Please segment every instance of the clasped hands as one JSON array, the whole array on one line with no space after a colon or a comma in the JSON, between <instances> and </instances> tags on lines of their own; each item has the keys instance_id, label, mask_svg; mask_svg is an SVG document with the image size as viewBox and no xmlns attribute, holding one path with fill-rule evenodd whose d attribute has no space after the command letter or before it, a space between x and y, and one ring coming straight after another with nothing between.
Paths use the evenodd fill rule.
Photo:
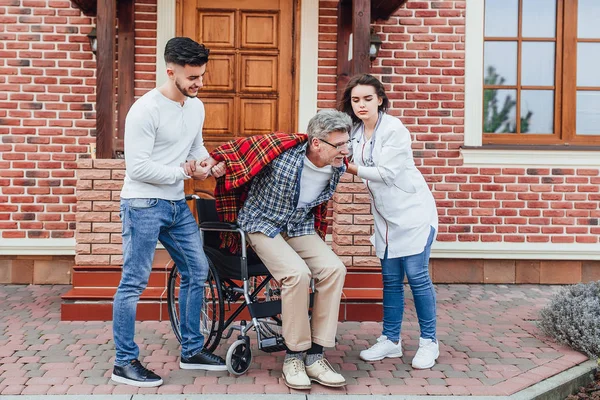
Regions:
<instances>
[{"instance_id":1,"label":"clasped hands","mask_svg":"<svg viewBox=\"0 0 600 400\"><path fill-rule=\"evenodd\" d=\"M186 175L190 176L195 179L203 180L212 175L213 177L218 178L225 174L225 162L218 162L211 157L209 157L201 161L193 160L189 160L182 164Z\"/></svg>"}]
</instances>

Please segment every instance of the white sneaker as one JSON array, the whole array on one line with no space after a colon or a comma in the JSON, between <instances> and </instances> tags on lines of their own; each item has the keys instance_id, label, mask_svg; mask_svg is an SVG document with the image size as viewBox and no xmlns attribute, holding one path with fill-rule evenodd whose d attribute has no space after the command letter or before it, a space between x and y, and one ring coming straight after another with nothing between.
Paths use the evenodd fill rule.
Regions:
<instances>
[{"instance_id":1,"label":"white sneaker","mask_svg":"<svg viewBox=\"0 0 600 400\"><path fill-rule=\"evenodd\" d=\"M419 347L412 361L412 367L416 369L428 369L434 366L436 361L439 356L439 341L434 343L432 339L419 338Z\"/></svg>"},{"instance_id":2,"label":"white sneaker","mask_svg":"<svg viewBox=\"0 0 600 400\"><path fill-rule=\"evenodd\" d=\"M378 338L376 343L368 349L364 350L360 352L360 358L365 361L376 361L381 360L385 358L397 358L402 357L403 353L402 352L401 341L397 344L395 344L384 335L383 335Z\"/></svg>"}]
</instances>

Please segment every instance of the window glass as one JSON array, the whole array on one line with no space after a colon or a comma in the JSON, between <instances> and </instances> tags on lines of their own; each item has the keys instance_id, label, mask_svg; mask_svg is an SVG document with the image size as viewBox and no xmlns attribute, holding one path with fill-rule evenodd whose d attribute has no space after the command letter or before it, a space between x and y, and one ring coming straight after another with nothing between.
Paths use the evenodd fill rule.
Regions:
<instances>
[{"instance_id":1,"label":"window glass","mask_svg":"<svg viewBox=\"0 0 600 400\"><path fill-rule=\"evenodd\" d=\"M553 86L555 79L555 42L523 42L521 50L521 85L526 86Z\"/></svg>"},{"instance_id":2,"label":"window glass","mask_svg":"<svg viewBox=\"0 0 600 400\"><path fill-rule=\"evenodd\" d=\"M522 90L521 93L520 105L521 133L528 134L552 134L554 131L554 90Z\"/></svg>"},{"instance_id":3,"label":"window glass","mask_svg":"<svg viewBox=\"0 0 600 400\"><path fill-rule=\"evenodd\" d=\"M488 89L484 91L484 132L489 133L516 133L516 90Z\"/></svg>"},{"instance_id":4,"label":"window glass","mask_svg":"<svg viewBox=\"0 0 600 400\"><path fill-rule=\"evenodd\" d=\"M556 10L557 0L522 0L522 37L547 38L554 38L556 31Z\"/></svg>"}]
</instances>

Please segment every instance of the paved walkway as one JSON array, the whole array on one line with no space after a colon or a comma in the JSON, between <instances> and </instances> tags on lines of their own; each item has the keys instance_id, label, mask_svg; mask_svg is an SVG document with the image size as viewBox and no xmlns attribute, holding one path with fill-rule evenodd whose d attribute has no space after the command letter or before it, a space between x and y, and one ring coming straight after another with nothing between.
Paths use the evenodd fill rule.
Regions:
<instances>
[{"instance_id":1,"label":"paved walkway","mask_svg":"<svg viewBox=\"0 0 600 400\"><path fill-rule=\"evenodd\" d=\"M534 324L538 312L557 288L553 286L511 285L437 285L438 301L438 336L441 343L441 354L437 365L430 370L419 371L411 369L410 362L417 348L418 330L413 303L409 298L403 329L405 356L401 359L369 363L362 362L357 355L379 336L381 325L374 322L344 322L339 325L337 347L326 352L327 359L346 376L348 385L341 389L329 389L315 383L310 391L289 390L280 380L283 353L266 354L255 349L252 368L244 376L234 377L225 372L183 371L178 366L179 347L168 322L144 322L137 325L137 340L142 350L142 361L162 376L166 383L158 388L138 388L114 384L109 380L114 352L110 322L60 322L60 295L68 290L68 286L0 286L0 395L17 395L154 394L320 394L343 395L350 394L401 395L405 394L454 395L510 395L584 362L588 357L541 337ZM216 352L224 357L228 346L223 342Z\"/></svg>"}]
</instances>

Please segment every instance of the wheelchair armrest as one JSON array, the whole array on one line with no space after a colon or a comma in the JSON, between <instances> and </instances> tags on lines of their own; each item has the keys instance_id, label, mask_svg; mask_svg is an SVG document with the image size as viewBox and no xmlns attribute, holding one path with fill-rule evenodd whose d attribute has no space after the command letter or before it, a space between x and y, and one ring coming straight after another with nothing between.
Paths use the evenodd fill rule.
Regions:
<instances>
[{"instance_id":1,"label":"wheelchair armrest","mask_svg":"<svg viewBox=\"0 0 600 400\"><path fill-rule=\"evenodd\" d=\"M204 230L221 231L236 231L239 229L238 225L234 223L222 222L201 222L200 225L200 229Z\"/></svg>"}]
</instances>

